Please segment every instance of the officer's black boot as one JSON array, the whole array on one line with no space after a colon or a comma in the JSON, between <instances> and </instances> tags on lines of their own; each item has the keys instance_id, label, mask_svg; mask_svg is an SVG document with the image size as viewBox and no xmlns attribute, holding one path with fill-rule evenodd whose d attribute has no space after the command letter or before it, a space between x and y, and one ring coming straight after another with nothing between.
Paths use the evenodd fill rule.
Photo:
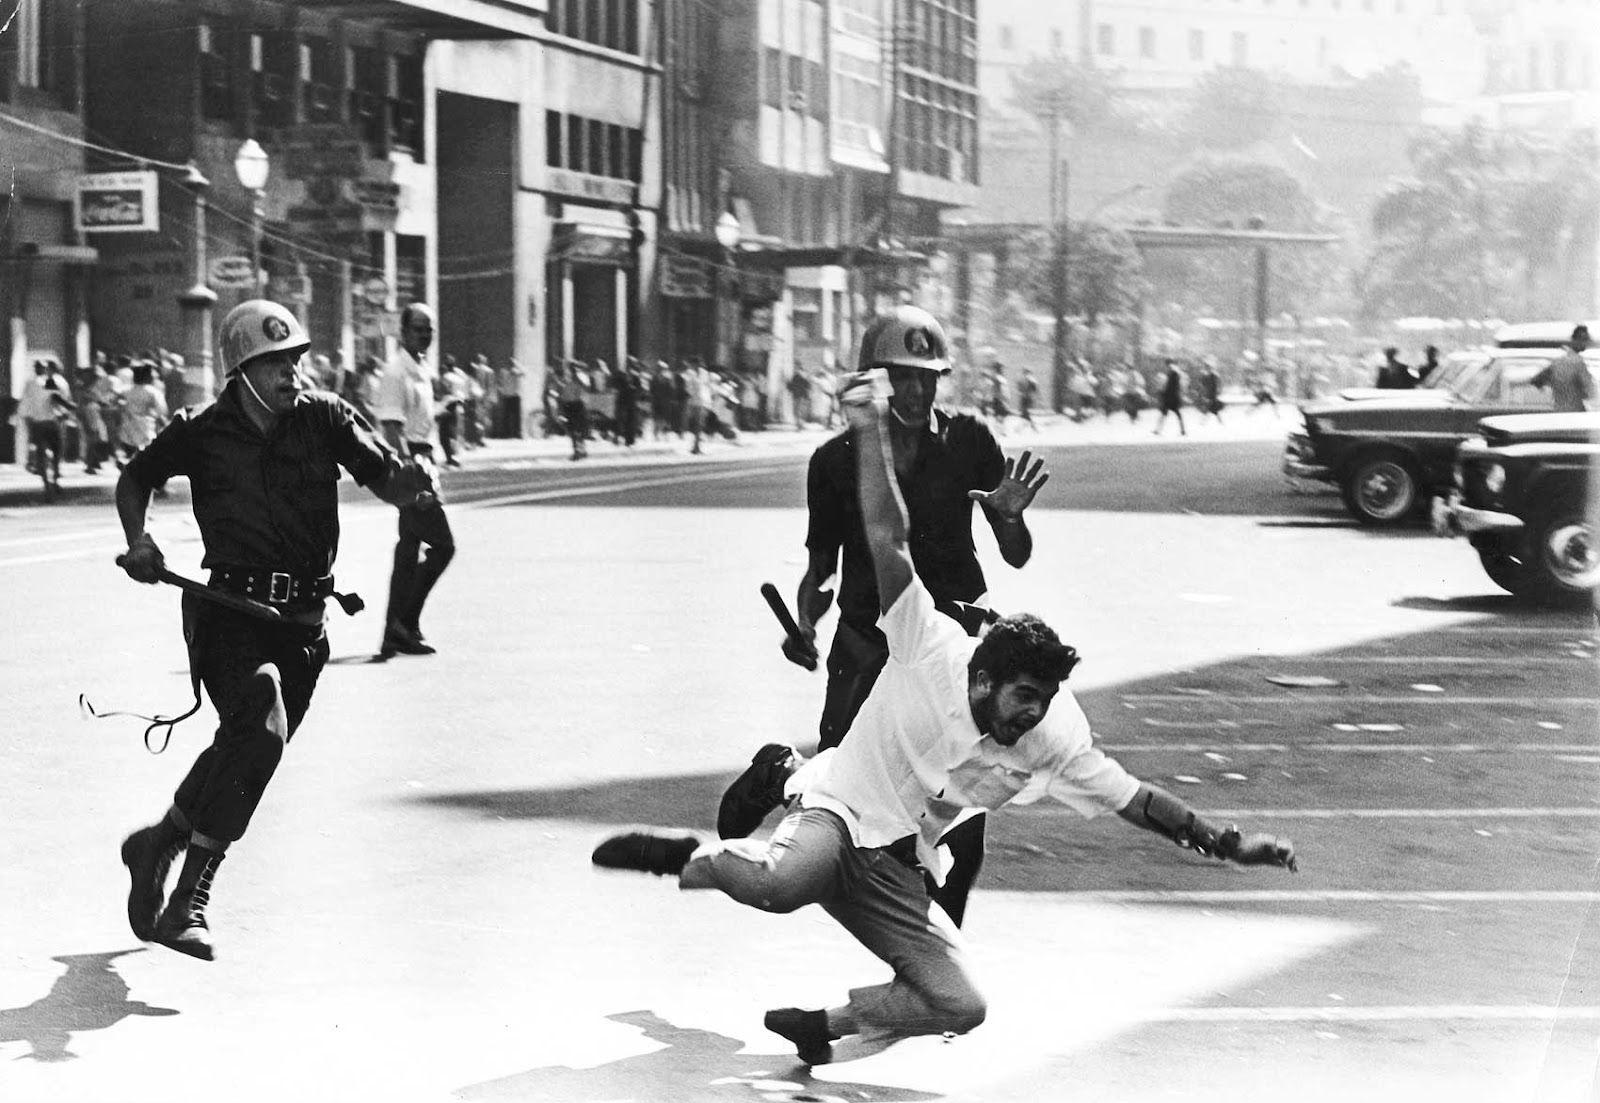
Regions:
<instances>
[{"instance_id":1,"label":"officer's black boot","mask_svg":"<svg viewBox=\"0 0 1600 1103\"><path fill-rule=\"evenodd\" d=\"M222 852L191 844L177 883L170 899L156 922L155 940L179 952L208 961L214 959L214 950L205 913L214 874L224 856Z\"/></svg>"},{"instance_id":2,"label":"officer's black boot","mask_svg":"<svg viewBox=\"0 0 1600 1103\"><path fill-rule=\"evenodd\" d=\"M187 846L187 833L175 826L169 816L163 816L160 822L136 831L124 840L121 847L121 859L128 869L131 882L127 908L130 925L135 935L143 941L153 941L158 916L165 898L165 884L173 860Z\"/></svg>"}]
</instances>

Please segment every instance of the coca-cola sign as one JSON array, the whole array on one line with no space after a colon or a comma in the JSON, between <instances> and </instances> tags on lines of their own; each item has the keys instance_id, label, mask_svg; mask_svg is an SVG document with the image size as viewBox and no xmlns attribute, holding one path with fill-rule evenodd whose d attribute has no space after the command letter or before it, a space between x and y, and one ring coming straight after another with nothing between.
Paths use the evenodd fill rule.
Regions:
<instances>
[{"instance_id":1,"label":"coca-cola sign","mask_svg":"<svg viewBox=\"0 0 1600 1103\"><path fill-rule=\"evenodd\" d=\"M83 232L149 232L158 230L157 178L155 170L85 174L79 177L75 207L76 228Z\"/></svg>"}]
</instances>

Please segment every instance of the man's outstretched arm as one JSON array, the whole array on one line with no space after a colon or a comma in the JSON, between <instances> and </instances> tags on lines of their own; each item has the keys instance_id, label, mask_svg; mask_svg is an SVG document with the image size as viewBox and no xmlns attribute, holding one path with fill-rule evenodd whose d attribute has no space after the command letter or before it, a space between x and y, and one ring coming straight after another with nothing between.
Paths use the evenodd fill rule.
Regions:
<instances>
[{"instance_id":1,"label":"man's outstretched arm","mask_svg":"<svg viewBox=\"0 0 1600 1103\"><path fill-rule=\"evenodd\" d=\"M910 585L915 576L907 541L907 513L892 473L893 463L886 426L888 385L886 374L880 369L864 373L839 395L846 420L855 433L859 502L864 532L875 572L881 612L887 612Z\"/></svg>"},{"instance_id":2,"label":"man's outstretched arm","mask_svg":"<svg viewBox=\"0 0 1600 1103\"><path fill-rule=\"evenodd\" d=\"M1263 833L1242 834L1235 826L1220 827L1209 822L1184 801L1160 787L1141 782L1133 798L1119 813L1128 822L1166 837L1179 845L1218 859L1233 861L1241 865L1276 865L1297 872L1297 862L1292 841Z\"/></svg>"}]
</instances>

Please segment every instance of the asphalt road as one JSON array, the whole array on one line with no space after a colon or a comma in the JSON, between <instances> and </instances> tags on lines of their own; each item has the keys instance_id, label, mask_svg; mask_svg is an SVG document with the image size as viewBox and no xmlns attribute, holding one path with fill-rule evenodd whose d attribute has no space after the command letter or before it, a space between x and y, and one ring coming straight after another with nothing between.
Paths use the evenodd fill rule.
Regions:
<instances>
[{"instance_id":1,"label":"asphalt road","mask_svg":"<svg viewBox=\"0 0 1600 1103\"><path fill-rule=\"evenodd\" d=\"M13 701L0 794L11 828L0 842L0 1100L125 1101L227 1093L237 1099L775 1100L1338 1100L1593 1101L1600 1005L1598 690L1592 616L1520 607L1494 590L1462 542L1359 529L1331 495L1293 496L1277 480L1275 440L1135 440L1044 448L1054 476L1032 515L1036 560L1012 572L979 535L996 607L1041 612L1086 656L1071 683L1104 745L1132 770L1229 819L1296 839L1302 872L1245 871L1204 861L1110 817L1087 822L1053 805L1002 813L967 927L992 1005L990 1021L965 1039L917 1039L806 1073L759 1021L767 1006L829 1004L884 971L815 909L772 918L646 877L595 874L587 853L621 824L677 824L709 832L719 791L762 741L811 743L822 680L783 663L758 583L791 589L802 568L804 453L731 452L721 460L584 467L529 460L450 474L460 552L426 620L438 657L368 663L380 627L367 616L332 623L335 660L249 834L221 868L212 912L223 956L210 966L138 944L125 929L116 841L155 814L208 731L197 718L160 758L143 752L135 722L80 720L79 691L101 707L170 708L186 696L173 595L131 585L109 563L120 542L107 501L89 492L51 510L0 510L0 563L9 568L1 670ZM352 497L340 575L380 604L393 525L387 509ZM179 493L157 507L155 532L177 567L192 569L200 550Z\"/></svg>"}]
</instances>

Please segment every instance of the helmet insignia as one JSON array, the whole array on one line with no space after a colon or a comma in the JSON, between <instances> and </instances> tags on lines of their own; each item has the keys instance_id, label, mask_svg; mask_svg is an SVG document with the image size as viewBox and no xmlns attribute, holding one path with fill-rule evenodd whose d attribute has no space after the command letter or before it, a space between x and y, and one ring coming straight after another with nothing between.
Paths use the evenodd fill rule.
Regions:
<instances>
[{"instance_id":1,"label":"helmet insignia","mask_svg":"<svg viewBox=\"0 0 1600 1103\"><path fill-rule=\"evenodd\" d=\"M931 336L924 327L911 327L906 330L904 337L904 343L907 350L911 355L919 357L930 357L933 353L933 343Z\"/></svg>"},{"instance_id":2,"label":"helmet insignia","mask_svg":"<svg viewBox=\"0 0 1600 1103\"><path fill-rule=\"evenodd\" d=\"M273 315L268 315L263 321L262 325L263 333L270 341L277 342L285 340L290 336L290 329L283 319Z\"/></svg>"}]
</instances>

